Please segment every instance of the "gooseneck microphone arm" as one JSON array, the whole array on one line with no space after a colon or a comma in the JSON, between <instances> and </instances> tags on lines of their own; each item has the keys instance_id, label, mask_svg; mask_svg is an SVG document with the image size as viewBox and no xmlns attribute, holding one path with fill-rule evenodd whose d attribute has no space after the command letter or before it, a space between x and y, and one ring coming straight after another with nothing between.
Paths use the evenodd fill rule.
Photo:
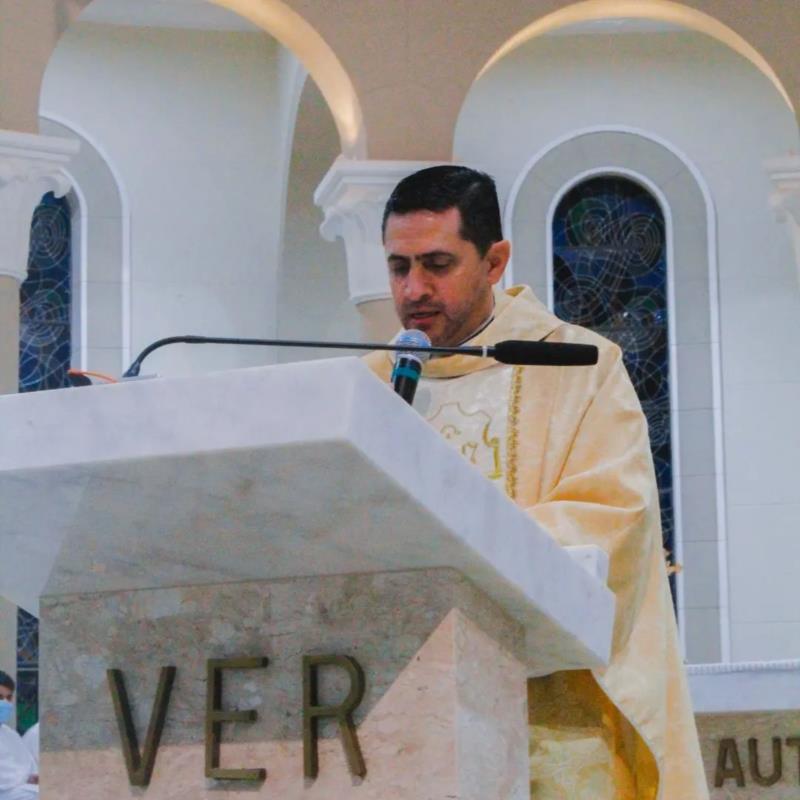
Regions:
<instances>
[{"instance_id":1,"label":"gooseneck microphone arm","mask_svg":"<svg viewBox=\"0 0 800 800\"><path fill-rule=\"evenodd\" d=\"M240 338L185 335L162 338L148 345L137 357L123 375L125 379L138 376L144 359L155 350L170 344L231 344L238 345L318 348L371 351L376 350L399 352L413 351L444 355L454 354L481 357L490 357L502 363L526 365L576 366L597 364L598 349L592 345L544 341L506 340L495 345L451 347L413 347L380 343L331 342L301 340Z\"/></svg>"}]
</instances>

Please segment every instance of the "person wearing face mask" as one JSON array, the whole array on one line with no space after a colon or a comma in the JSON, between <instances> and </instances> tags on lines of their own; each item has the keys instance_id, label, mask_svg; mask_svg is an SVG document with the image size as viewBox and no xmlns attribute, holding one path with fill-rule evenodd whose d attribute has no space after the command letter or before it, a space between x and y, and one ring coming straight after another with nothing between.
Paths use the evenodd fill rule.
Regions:
<instances>
[{"instance_id":1,"label":"person wearing face mask","mask_svg":"<svg viewBox=\"0 0 800 800\"><path fill-rule=\"evenodd\" d=\"M14 680L5 672L0 671L0 800L30 800L39 796L38 776L35 763L28 749L17 732L8 725L14 711L13 699L15 688Z\"/></svg>"}]
</instances>

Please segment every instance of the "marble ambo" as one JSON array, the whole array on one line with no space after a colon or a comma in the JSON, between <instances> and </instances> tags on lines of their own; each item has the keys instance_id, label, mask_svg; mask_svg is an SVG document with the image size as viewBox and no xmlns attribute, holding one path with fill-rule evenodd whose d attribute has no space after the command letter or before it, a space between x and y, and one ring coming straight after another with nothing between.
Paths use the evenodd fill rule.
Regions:
<instances>
[{"instance_id":1,"label":"marble ambo","mask_svg":"<svg viewBox=\"0 0 800 800\"><path fill-rule=\"evenodd\" d=\"M123 670L132 727L142 732L165 707L164 727L146 791L148 800L241 800L242 792L285 800L328 800L332 797L365 800L418 800L421 786L432 799L456 796L463 800L526 800L528 792L526 676L524 628L455 569L435 569L364 575L333 576L60 596L42 602L42 795L63 800L119 800L142 791L131 786L106 670ZM176 665L173 687L153 709L154 685L159 665ZM221 726L216 772L206 773L208 711L212 724ZM263 780L242 783L249 770L263 770ZM143 760L154 751L146 745Z\"/></svg>"}]
</instances>

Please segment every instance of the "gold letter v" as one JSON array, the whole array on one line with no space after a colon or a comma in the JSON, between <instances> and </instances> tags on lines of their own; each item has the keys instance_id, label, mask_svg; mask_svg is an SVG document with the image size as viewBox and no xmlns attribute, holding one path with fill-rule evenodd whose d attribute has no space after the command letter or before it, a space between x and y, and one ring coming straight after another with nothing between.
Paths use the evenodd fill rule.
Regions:
<instances>
[{"instance_id":1,"label":"gold letter v","mask_svg":"<svg viewBox=\"0 0 800 800\"><path fill-rule=\"evenodd\" d=\"M129 701L122 671L118 669L107 669L107 675L120 735L123 753L131 785L143 787L149 785L164 725L171 692L176 672L175 666L164 666L161 670L158 686L144 743L143 753L139 749L136 731L133 723Z\"/></svg>"}]
</instances>

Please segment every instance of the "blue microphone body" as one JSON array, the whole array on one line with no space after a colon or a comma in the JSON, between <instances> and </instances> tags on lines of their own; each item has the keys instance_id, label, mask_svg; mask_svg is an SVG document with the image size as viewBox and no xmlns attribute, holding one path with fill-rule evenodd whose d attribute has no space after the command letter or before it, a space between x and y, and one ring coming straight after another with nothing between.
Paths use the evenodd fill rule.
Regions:
<instances>
[{"instance_id":1,"label":"blue microphone body","mask_svg":"<svg viewBox=\"0 0 800 800\"><path fill-rule=\"evenodd\" d=\"M421 374L423 363L429 358L430 354L410 351L406 352L400 351L396 353L391 379L394 390L408 403L412 405ZM427 348L431 346L430 340L424 332L413 329L402 331L395 339L393 343L397 345L418 348Z\"/></svg>"}]
</instances>

